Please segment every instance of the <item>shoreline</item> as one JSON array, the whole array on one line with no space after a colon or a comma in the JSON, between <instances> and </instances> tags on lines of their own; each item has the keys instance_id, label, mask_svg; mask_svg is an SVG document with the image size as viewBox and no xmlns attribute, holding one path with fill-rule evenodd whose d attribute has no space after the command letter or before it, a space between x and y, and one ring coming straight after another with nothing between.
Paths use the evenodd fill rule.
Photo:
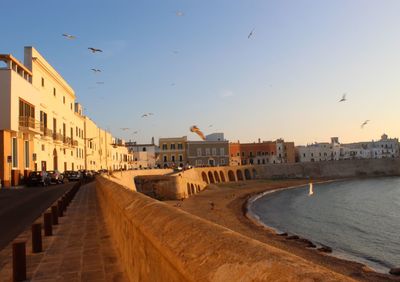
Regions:
<instances>
[{"instance_id":1,"label":"shoreline","mask_svg":"<svg viewBox=\"0 0 400 282\"><path fill-rule=\"evenodd\" d=\"M263 225L256 220L252 220L246 216L249 200L258 196L284 189L289 189L308 185L309 179L282 179L280 180L254 180L243 182L225 183L221 183L217 185L211 185L205 190L183 201L164 201L166 203L207 220L223 226L248 237L298 256L311 262L329 269L334 272L339 273L360 281L400 281L400 277L374 271L374 270L364 264L351 260L316 251L315 249L306 248L305 242L297 240L287 240L283 236L279 236L273 228ZM314 179L314 183L340 181L349 179L335 179L322 178L318 179ZM214 202L214 208L210 208L210 202Z\"/></svg>"},{"instance_id":2,"label":"shoreline","mask_svg":"<svg viewBox=\"0 0 400 282\"><path fill-rule=\"evenodd\" d=\"M266 229L271 232L275 232L275 235L282 236L279 234L286 233L286 232L273 227L266 224L252 211L251 206L256 201L261 198L279 191L286 190L296 189L308 186L304 184L302 185L293 186L282 188L283 189L268 190L252 196L243 203L243 215L251 221L254 225L259 226ZM339 259L348 260L361 264L375 272L383 274L389 274L390 268L382 265L373 265L373 263L363 258L355 256L351 254L345 252L341 252L328 246L322 244L311 239L306 237L300 236L294 233L290 233L287 231L287 236L299 236L299 240L304 239L311 242L317 246L314 248L316 251L321 247L327 247L331 248L331 252L327 252L326 255L330 255ZM351 179L332 179L334 180L330 180L315 182L312 184L322 184L342 181ZM358 178L351 178L356 179Z\"/></svg>"}]
</instances>

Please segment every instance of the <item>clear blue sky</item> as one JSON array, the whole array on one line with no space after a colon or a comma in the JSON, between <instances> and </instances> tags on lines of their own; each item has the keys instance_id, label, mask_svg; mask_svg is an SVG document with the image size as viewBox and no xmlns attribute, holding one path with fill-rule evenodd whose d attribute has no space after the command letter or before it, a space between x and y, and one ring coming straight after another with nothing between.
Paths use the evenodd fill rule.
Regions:
<instances>
[{"instance_id":1,"label":"clear blue sky","mask_svg":"<svg viewBox=\"0 0 400 282\"><path fill-rule=\"evenodd\" d=\"M87 109L86 113L102 127L110 129L115 136L149 143L151 137L189 136L196 139L189 131L190 125L197 124L206 134L221 130L229 140L254 141L258 139L271 140L282 137L300 144L327 140L332 136L339 136L343 142L376 139L384 132L395 137L400 136L400 1L395 0L275 1L202 0L114 1L70 0L66 1L42 0L35 3L24 1L8 1L2 4L0 53L11 53L23 60L23 46L32 45L55 67L74 89L79 100ZM69 41L61 37L62 32L77 35L77 40ZM100 48L105 52L93 55L86 49L91 46ZM155 112L150 119L140 119L143 112ZM346 91L348 96L346 104L337 102ZM359 125L366 119L372 120L362 131ZM90 68L101 68L103 73L96 75L91 72ZM249 40L247 36L254 27L254 35ZM131 127L131 131L122 132L121 127ZM131 133L135 129L140 132L136 137ZM175 11L182 11L185 15L177 16ZM97 85L96 81L104 81L104 85Z\"/></svg>"}]
</instances>

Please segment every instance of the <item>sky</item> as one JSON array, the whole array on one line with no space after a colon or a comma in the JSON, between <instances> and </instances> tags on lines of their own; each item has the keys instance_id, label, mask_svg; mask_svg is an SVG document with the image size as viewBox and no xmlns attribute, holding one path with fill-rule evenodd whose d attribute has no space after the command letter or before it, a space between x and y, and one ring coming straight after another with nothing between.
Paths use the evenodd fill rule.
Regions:
<instances>
[{"instance_id":1,"label":"sky","mask_svg":"<svg viewBox=\"0 0 400 282\"><path fill-rule=\"evenodd\" d=\"M328 141L333 136L338 136L341 142L376 140L384 133L392 137L400 137L400 31L400 1L394 0L278 0L274 1L260 0L145 0L141 1L125 0L105 1L101 0L35 1L7 1L2 3L1 26L0 53L10 53L23 61L23 46L34 46L74 89L78 100L85 108L85 113L101 127L110 130L115 136L149 143L153 135L157 141L160 137L188 136L192 140L198 139L189 129L191 125L197 125L204 133L223 132L228 140L246 142L281 138L300 144ZM88 47L101 48L103 53L90 54ZM75 35L76 40L68 40L62 37L63 33ZM347 102L338 103L343 93L347 93ZM142 113L153 112L153 116L141 118ZM102 73L94 74L90 68L102 69ZM360 125L366 120L371 120L362 130ZM131 130L122 131L125 126Z\"/></svg>"}]
</instances>

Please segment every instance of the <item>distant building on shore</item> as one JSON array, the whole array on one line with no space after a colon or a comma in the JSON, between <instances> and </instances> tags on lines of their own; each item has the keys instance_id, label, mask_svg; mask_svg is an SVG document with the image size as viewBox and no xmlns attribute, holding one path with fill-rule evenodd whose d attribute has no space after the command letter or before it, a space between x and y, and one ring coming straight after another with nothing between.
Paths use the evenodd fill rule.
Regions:
<instances>
[{"instance_id":1,"label":"distant building on shore","mask_svg":"<svg viewBox=\"0 0 400 282\"><path fill-rule=\"evenodd\" d=\"M186 150L187 140L187 135L182 137L162 138L159 139L159 149L160 155L158 163L162 168L171 167L184 167L187 163L187 154Z\"/></svg>"},{"instance_id":2,"label":"distant building on shore","mask_svg":"<svg viewBox=\"0 0 400 282\"><path fill-rule=\"evenodd\" d=\"M154 138L153 136L151 143L147 144L139 144L135 142L130 141L125 143L125 144L129 151L132 155L133 160L132 161L132 168L139 168L137 169L146 168L154 168L156 165L156 163L158 155L158 148L155 144L154 142Z\"/></svg>"},{"instance_id":3,"label":"distant building on shore","mask_svg":"<svg viewBox=\"0 0 400 282\"><path fill-rule=\"evenodd\" d=\"M339 139L336 137L331 138L331 142L319 143L315 143L304 146L296 146L296 159L300 162L313 162L337 160L360 159L370 159L393 158L397 158L400 156L399 147L399 140L396 138L390 138L385 134L383 134L380 140L342 144L339 143Z\"/></svg>"},{"instance_id":4,"label":"distant building on shore","mask_svg":"<svg viewBox=\"0 0 400 282\"><path fill-rule=\"evenodd\" d=\"M229 165L229 142L224 139L224 133L214 133L206 136L206 141L187 141L187 155L188 163L192 166L224 166Z\"/></svg>"},{"instance_id":5,"label":"distant building on shore","mask_svg":"<svg viewBox=\"0 0 400 282\"><path fill-rule=\"evenodd\" d=\"M295 153L294 142L286 142L282 139L278 139L274 141L262 141L259 138L258 142L248 143L242 143L238 142L229 144L230 158L230 165L246 165L250 164L261 165L266 164L289 163L295 163Z\"/></svg>"}]
</instances>

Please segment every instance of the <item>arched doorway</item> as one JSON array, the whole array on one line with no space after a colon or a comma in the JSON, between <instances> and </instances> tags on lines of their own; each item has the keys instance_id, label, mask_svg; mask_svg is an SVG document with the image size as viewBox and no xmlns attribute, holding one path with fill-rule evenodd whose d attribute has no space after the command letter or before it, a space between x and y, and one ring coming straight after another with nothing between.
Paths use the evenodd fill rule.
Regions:
<instances>
[{"instance_id":1,"label":"arched doorway","mask_svg":"<svg viewBox=\"0 0 400 282\"><path fill-rule=\"evenodd\" d=\"M220 176L221 182L226 182L225 177L223 171L220 171Z\"/></svg>"},{"instance_id":2,"label":"arched doorway","mask_svg":"<svg viewBox=\"0 0 400 282\"><path fill-rule=\"evenodd\" d=\"M228 173L228 178L230 182L232 182L236 181L235 175L233 171L231 170L229 170Z\"/></svg>"},{"instance_id":3,"label":"arched doorway","mask_svg":"<svg viewBox=\"0 0 400 282\"><path fill-rule=\"evenodd\" d=\"M236 174L237 176L237 180L239 181L243 181L244 179L243 178L243 174L241 170L237 170Z\"/></svg>"},{"instance_id":4,"label":"arched doorway","mask_svg":"<svg viewBox=\"0 0 400 282\"><path fill-rule=\"evenodd\" d=\"M58 170L58 159L57 152L56 148L54 148L53 153L53 170Z\"/></svg>"},{"instance_id":5,"label":"arched doorway","mask_svg":"<svg viewBox=\"0 0 400 282\"><path fill-rule=\"evenodd\" d=\"M252 170L253 175L253 179L256 179L257 177L257 170L255 169Z\"/></svg>"},{"instance_id":6,"label":"arched doorway","mask_svg":"<svg viewBox=\"0 0 400 282\"><path fill-rule=\"evenodd\" d=\"M250 180L251 179L251 175L249 170L247 169L245 169L244 174L245 174L245 178L246 180Z\"/></svg>"},{"instance_id":7,"label":"arched doorway","mask_svg":"<svg viewBox=\"0 0 400 282\"><path fill-rule=\"evenodd\" d=\"M219 176L218 172L216 171L214 171L214 176L215 180L217 183L221 182Z\"/></svg>"},{"instance_id":8,"label":"arched doorway","mask_svg":"<svg viewBox=\"0 0 400 282\"><path fill-rule=\"evenodd\" d=\"M197 192L200 192L201 190L199 185L197 185Z\"/></svg>"},{"instance_id":9,"label":"arched doorway","mask_svg":"<svg viewBox=\"0 0 400 282\"><path fill-rule=\"evenodd\" d=\"M202 175L202 177L203 181L207 183L208 185L209 183L209 181L205 172L203 170Z\"/></svg>"},{"instance_id":10,"label":"arched doorway","mask_svg":"<svg viewBox=\"0 0 400 282\"><path fill-rule=\"evenodd\" d=\"M208 176L210 183L215 183L215 181L213 175L211 171L209 171L208 174Z\"/></svg>"}]
</instances>

